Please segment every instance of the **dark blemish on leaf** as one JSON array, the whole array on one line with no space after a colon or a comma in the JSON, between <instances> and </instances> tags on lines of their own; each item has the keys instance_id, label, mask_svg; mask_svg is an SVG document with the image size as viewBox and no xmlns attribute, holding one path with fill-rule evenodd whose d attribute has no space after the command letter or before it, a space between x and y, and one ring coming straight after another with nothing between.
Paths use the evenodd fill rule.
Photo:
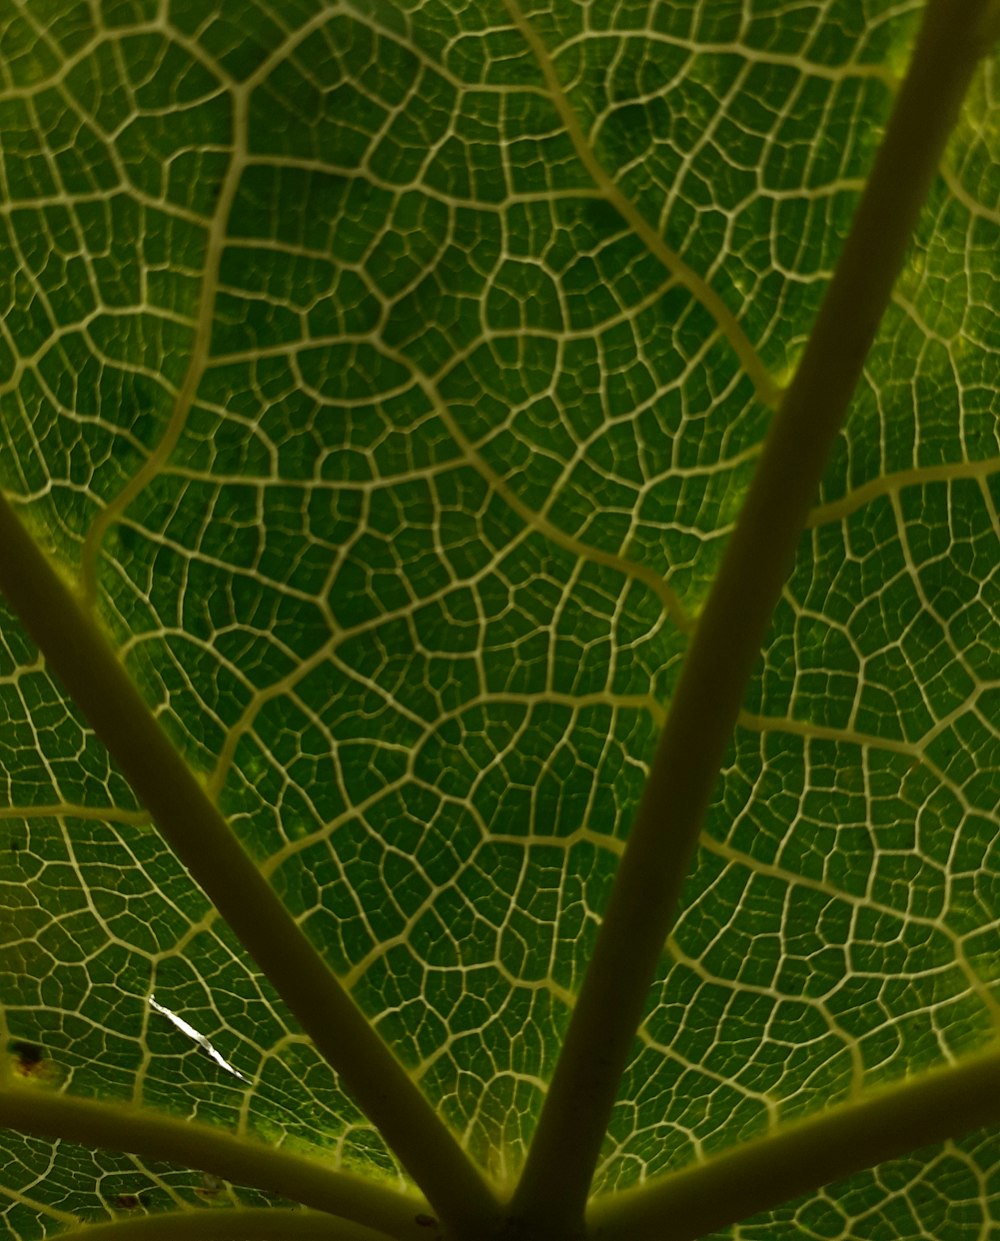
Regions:
<instances>
[{"instance_id":1,"label":"dark blemish on leaf","mask_svg":"<svg viewBox=\"0 0 1000 1241\"><path fill-rule=\"evenodd\" d=\"M415 1216L414 1221L418 1226L427 1227L433 1227L437 1226L437 1220L430 1216L423 1214L419 1214Z\"/></svg>"},{"instance_id":2,"label":"dark blemish on leaf","mask_svg":"<svg viewBox=\"0 0 1000 1241\"><path fill-rule=\"evenodd\" d=\"M122 1194L115 1197L114 1202L114 1206L119 1209L126 1210L134 1210L138 1208L142 1205L139 1195L126 1194Z\"/></svg>"},{"instance_id":3,"label":"dark blemish on leaf","mask_svg":"<svg viewBox=\"0 0 1000 1241\"><path fill-rule=\"evenodd\" d=\"M10 1044L10 1051L16 1058L19 1071L26 1075L33 1073L43 1060L43 1049L38 1045L33 1043L21 1041L15 1041Z\"/></svg>"},{"instance_id":4,"label":"dark blemish on leaf","mask_svg":"<svg viewBox=\"0 0 1000 1241\"><path fill-rule=\"evenodd\" d=\"M44 1080L54 1080L56 1076L52 1061L46 1057L44 1049L38 1044L25 1040L16 1040L8 1043L7 1050L13 1061L13 1071L23 1077Z\"/></svg>"}]
</instances>

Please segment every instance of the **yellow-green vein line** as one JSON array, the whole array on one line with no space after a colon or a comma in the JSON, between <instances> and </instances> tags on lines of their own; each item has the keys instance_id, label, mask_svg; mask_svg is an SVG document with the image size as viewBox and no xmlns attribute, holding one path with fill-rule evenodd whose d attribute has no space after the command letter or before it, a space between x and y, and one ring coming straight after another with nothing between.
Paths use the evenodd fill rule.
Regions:
<instances>
[{"instance_id":1,"label":"yellow-green vein line","mask_svg":"<svg viewBox=\"0 0 1000 1241\"><path fill-rule=\"evenodd\" d=\"M733 313L710 284L669 247L660 234L621 190L599 161L564 90L546 46L524 14L517 0L505 0L508 12L535 56L553 102L581 163L606 199L664 267L682 283L708 312L735 353L761 401L772 408L777 406L783 390L767 369Z\"/></svg>"}]
</instances>

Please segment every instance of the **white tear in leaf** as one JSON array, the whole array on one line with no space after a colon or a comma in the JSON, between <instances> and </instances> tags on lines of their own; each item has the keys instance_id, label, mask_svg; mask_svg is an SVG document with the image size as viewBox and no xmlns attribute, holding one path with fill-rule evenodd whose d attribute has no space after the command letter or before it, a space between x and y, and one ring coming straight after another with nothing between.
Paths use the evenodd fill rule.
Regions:
<instances>
[{"instance_id":1,"label":"white tear in leaf","mask_svg":"<svg viewBox=\"0 0 1000 1241\"><path fill-rule=\"evenodd\" d=\"M207 1052L211 1059L226 1071L245 1083L252 1084L248 1078L238 1070L229 1064L210 1042L207 1037L203 1035L181 1017L156 1001L155 996L151 994L148 1001L151 1008L171 1021L179 1030L192 1039Z\"/></svg>"}]
</instances>

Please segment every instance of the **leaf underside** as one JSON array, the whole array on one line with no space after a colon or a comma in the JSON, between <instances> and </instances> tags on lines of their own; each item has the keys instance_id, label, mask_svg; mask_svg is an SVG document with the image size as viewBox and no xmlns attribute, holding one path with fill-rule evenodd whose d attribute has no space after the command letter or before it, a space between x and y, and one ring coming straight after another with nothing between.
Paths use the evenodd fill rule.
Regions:
<instances>
[{"instance_id":1,"label":"leaf underside","mask_svg":"<svg viewBox=\"0 0 1000 1241\"><path fill-rule=\"evenodd\" d=\"M0 482L58 565L82 587L145 697L302 927L489 1177L509 1186L520 1168L676 677L771 417L827 286L910 49L920 7L878 0L791 9L765 3L552 5L523 11L544 58L504 4L223 3L213 16L196 0L1 1ZM998 463L996 322L1000 139L995 60L976 79L857 394L745 703L609 1132L594 1190L618 1190L991 1043L998 1025ZM393 1157L170 851L6 607L0 614L0 985L8 1039L43 1049L33 1074L70 1094L146 1104L405 1185ZM728 1231L726 1237L979 1238L998 1222L996 1136L982 1133L868 1172ZM129 1213L278 1201L185 1169L4 1132L0 1199L6 1236L28 1241ZM201 1034L249 1087L148 1002L151 995Z\"/></svg>"}]
</instances>

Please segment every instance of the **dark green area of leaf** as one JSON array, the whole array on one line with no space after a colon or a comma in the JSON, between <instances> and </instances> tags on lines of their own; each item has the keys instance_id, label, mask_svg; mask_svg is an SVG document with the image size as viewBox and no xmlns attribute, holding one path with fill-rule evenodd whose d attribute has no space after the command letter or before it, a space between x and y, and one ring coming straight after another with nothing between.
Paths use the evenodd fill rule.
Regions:
<instances>
[{"instance_id":1,"label":"dark green area of leaf","mask_svg":"<svg viewBox=\"0 0 1000 1241\"><path fill-rule=\"evenodd\" d=\"M145 465L181 404L177 444L99 542L99 614L143 692L292 912L478 1162L503 1182L521 1165L676 676L772 415L699 289L680 283L593 184L526 42L502 4L385 6L124 0L3 4L0 80L4 212L0 216L0 480L67 574L94 558L91 525ZM997 117L995 62L973 88L842 436L748 695L606 1143L597 1187L623 1188L870 1088L983 1047L996 1032L998 613ZM3 611L0 661L0 975L10 1056L76 1095L134 1101L310 1151L381 1178L399 1176L393 1159L157 834L12 617ZM766 371L787 382L834 266L911 42L918 8L891 4L553 4L529 15L597 161L670 248L719 295ZM732 1238L985 1236L1000 1164L981 1135L862 1176L728 1233ZM216 1191L191 1173L4 1134L4 1229L20 1241L56 1235L66 1222L198 1203L263 1204L256 1191ZM197 1028L253 1085L248 1090L149 1006L149 994Z\"/></svg>"}]
</instances>

